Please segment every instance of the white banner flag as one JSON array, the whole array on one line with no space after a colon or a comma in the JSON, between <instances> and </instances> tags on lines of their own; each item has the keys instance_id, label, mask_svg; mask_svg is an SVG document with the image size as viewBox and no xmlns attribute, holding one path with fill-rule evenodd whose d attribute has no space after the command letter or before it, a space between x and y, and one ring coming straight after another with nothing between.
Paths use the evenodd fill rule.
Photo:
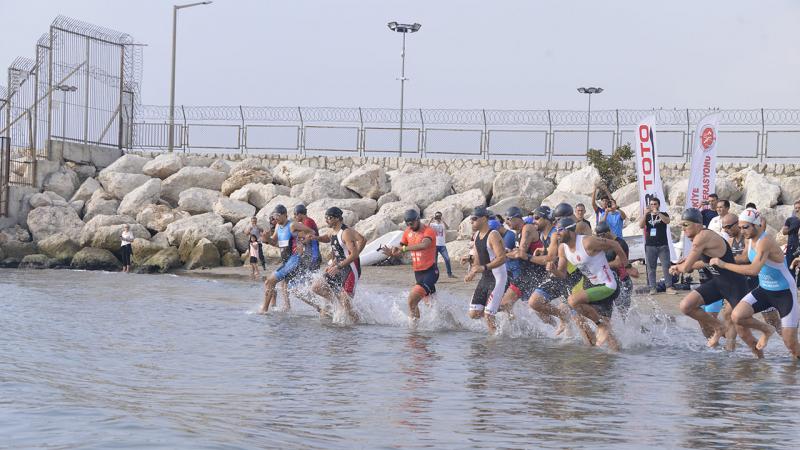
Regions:
<instances>
[{"instance_id":1,"label":"white banner flag","mask_svg":"<svg viewBox=\"0 0 800 450\"><path fill-rule=\"evenodd\" d=\"M691 163L691 170L685 204L685 208L696 208L701 210L707 208L708 195L715 191L716 174L717 136L717 130L720 119L720 113L713 113L702 118L696 127ZM691 240L683 237L683 255L686 256L691 248Z\"/></svg>"},{"instance_id":2,"label":"white banner flag","mask_svg":"<svg viewBox=\"0 0 800 450\"><path fill-rule=\"evenodd\" d=\"M640 206L642 214L646 213L651 198L659 198L662 212L667 210L663 187L656 156L655 135L655 116L648 116L639 123L635 131L635 146L637 178L637 183L640 196ZM673 262L677 260L669 225L667 225L667 236L670 252L670 257ZM646 238L643 232L643 240Z\"/></svg>"}]
</instances>

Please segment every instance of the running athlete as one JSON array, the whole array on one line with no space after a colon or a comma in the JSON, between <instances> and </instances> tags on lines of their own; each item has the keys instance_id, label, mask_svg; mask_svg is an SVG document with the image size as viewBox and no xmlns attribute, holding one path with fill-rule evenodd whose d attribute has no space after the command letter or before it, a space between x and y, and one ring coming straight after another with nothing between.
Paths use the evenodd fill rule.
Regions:
<instances>
[{"instance_id":1,"label":"running athlete","mask_svg":"<svg viewBox=\"0 0 800 450\"><path fill-rule=\"evenodd\" d=\"M632 278L638 278L638 270L630 266L630 264L619 259L613 250L608 250L605 254L610 267L617 272L621 285L620 290L620 294L615 302L615 306L623 316L626 316L631 304L631 298L633 291L633 282ZM626 241L621 237L615 235L606 221L598 222L595 232L597 237L616 241L623 250L627 258L629 258L629 247ZM620 271L619 268L624 268L624 271Z\"/></svg>"},{"instance_id":2,"label":"running athlete","mask_svg":"<svg viewBox=\"0 0 800 450\"><path fill-rule=\"evenodd\" d=\"M307 241L303 259L301 262L303 266L309 272L317 271L320 267L321 256L319 250L319 242L315 239ZM317 223L313 219L307 216L307 207L303 204L297 204L294 209L294 213L295 221L303 224L314 231L315 236L319 235Z\"/></svg>"},{"instance_id":3,"label":"running athlete","mask_svg":"<svg viewBox=\"0 0 800 450\"><path fill-rule=\"evenodd\" d=\"M315 235L313 230L302 224L288 219L287 207L279 204L275 208L272 214L276 222L275 230L271 236L265 236L264 242L276 246L280 249L282 265L266 279L265 284L264 303L258 313L265 314L277 296L275 287L278 282L285 280L288 287L292 288L299 272L301 254L306 240L313 239ZM289 307L289 299L287 294L286 299L287 310Z\"/></svg>"},{"instance_id":4,"label":"running athlete","mask_svg":"<svg viewBox=\"0 0 800 450\"><path fill-rule=\"evenodd\" d=\"M465 278L465 282L471 281L480 273L481 277L474 292L470 306L469 317L475 319L485 316L490 333L496 332L495 316L500 306L507 282L507 270L505 266L506 256L503 242L499 233L489 228L489 212L484 206L478 206L474 210L470 219L474 236L473 240L479 264L474 264Z\"/></svg>"},{"instance_id":5,"label":"running athlete","mask_svg":"<svg viewBox=\"0 0 800 450\"><path fill-rule=\"evenodd\" d=\"M745 342L754 339L749 330L754 328L763 334L756 344L757 356L761 357L769 339L776 331L774 327L753 318L754 314L772 307L777 309L781 318L781 333L785 345L795 358L800 358L800 349L797 338L797 328L800 321L800 309L797 302L797 288L794 280L785 264L783 252L773 237L760 230L761 216L756 210L744 210L739 217L739 227L748 241L747 256L750 263L741 265L730 264L719 258L713 258L710 263L719 267L741 275L758 276L758 287L751 291L735 307L732 314L733 321L739 328L739 332Z\"/></svg>"},{"instance_id":6,"label":"running athlete","mask_svg":"<svg viewBox=\"0 0 800 450\"><path fill-rule=\"evenodd\" d=\"M439 277L439 271L436 262L437 249L436 244L436 231L432 228L421 223L418 211L414 209L410 209L404 212L404 221L407 227L402 236L399 247L387 247L382 250L387 256L396 257L403 253L411 252L412 264L416 283L409 293L408 303L412 324L420 318L419 303L424 299L429 304L430 296L436 292L435 285Z\"/></svg>"},{"instance_id":7,"label":"running athlete","mask_svg":"<svg viewBox=\"0 0 800 450\"><path fill-rule=\"evenodd\" d=\"M516 268L509 270L511 276L509 286L502 298L501 309L509 313L513 308L514 303L520 298L530 298L538 284L542 283L547 277L545 266L536 264L530 260L536 250L544 247L540 237L536 225L525 223L522 210L517 207L510 207L507 212L505 225L515 233L516 242L513 247L506 246L507 266L513 267L516 262Z\"/></svg>"},{"instance_id":8,"label":"running athlete","mask_svg":"<svg viewBox=\"0 0 800 450\"><path fill-rule=\"evenodd\" d=\"M610 323L614 301L619 296L620 288L615 275L607 263L605 252L612 249L622 266L617 271L622 275L626 275L627 256L617 241L593 236L578 235L575 231L577 223L571 216L559 220L557 228L560 240L558 263L549 262L549 267L555 275L563 278L567 276L567 264L571 262L583 276L582 282L574 288L568 298L569 305L582 315L597 325L597 339L595 345L599 346L606 342L609 350L618 351L619 346L612 332Z\"/></svg>"},{"instance_id":9,"label":"running athlete","mask_svg":"<svg viewBox=\"0 0 800 450\"><path fill-rule=\"evenodd\" d=\"M698 321L701 326L712 330L712 335L708 339L708 347L715 347L725 332L725 327L713 316L703 310L700 306L713 303L723 298L729 301L734 308L739 301L748 291L746 277L714 265L708 264L714 257L728 263L735 264L733 253L727 241L717 234L704 228L702 212L695 208L688 208L682 214L681 223L685 236L692 241L692 248L688 255L677 264L670 267L669 273L675 275L682 273L690 273L695 270L703 270L707 272L708 279L695 289L687 294L680 302L680 308L682 313Z\"/></svg>"},{"instance_id":10,"label":"running athlete","mask_svg":"<svg viewBox=\"0 0 800 450\"><path fill-rule=\"evenodd\" d=\"M366 244L366 239L356 231L343 223L343 211L337 207L330 207L325 213L326 223L332 233L321 235L317 238L320 242L331 244L332 253L328 266L325 270L324 279L318 280L313 284L313 291L333 303L338 299L340 304L353 322L358 322L358 317L352 306L352 302L357 284L361 275L360 254ZM317 308L321 315L327 314L324 308Z\"/></svg>"}]
</instances>

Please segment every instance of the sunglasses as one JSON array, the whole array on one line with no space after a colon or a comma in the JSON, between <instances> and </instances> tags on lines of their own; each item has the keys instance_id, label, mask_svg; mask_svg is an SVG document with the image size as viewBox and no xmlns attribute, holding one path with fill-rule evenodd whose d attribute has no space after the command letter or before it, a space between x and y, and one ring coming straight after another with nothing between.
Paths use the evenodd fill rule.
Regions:
<instances>
[{"instance_id":1,"label":"sunglasses","mask_svg":"<svg viewBox=\"0 0 800 450\"><path fill-rule=\"evenodd\" d=\"M470 219L470 221L475 221L479 220L479 219L484 216L480 216L482 217L476 216L471 216Z\"/></svg>"},{"instance_id":2,"label":"sunglasses","mask_svg":"<svg viewBox=\"0 0 800 450\"><path fill-rule=\"evenodd\" d=\"M682 228L687 228L691 226L692 225L694 224L688 222L685 222L681 223L681 225Z\"/></svg>"},{"instance_id":3,"label":"sunglasses","mask_svg":"<svg viewBox=\"0 0 800 450\"><path fill-rule=\"evenodd\" d=\"M405 224L407 225L411 225L417 222L418 220L419 219L415 219L411 220L405 220Z\"/></svg>"}]
</instances>

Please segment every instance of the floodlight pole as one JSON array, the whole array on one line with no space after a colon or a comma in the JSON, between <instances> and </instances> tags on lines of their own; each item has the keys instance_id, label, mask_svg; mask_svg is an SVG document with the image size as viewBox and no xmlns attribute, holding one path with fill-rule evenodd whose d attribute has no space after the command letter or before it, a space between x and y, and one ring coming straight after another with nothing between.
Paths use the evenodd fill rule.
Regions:
<instances>
[{"instance_id":1,"label":"floodlight pole","mask_svg":"<svg viewBox=\"0 0 800 450\"><path fill-rule=\"evenodd\" d=\"M603 92L603 88L599 88L591 87L587 88L581 87L576 90L580 93L588 94L588 101L587 124L586 151L588 155L590 148L590 134L591 112L591 94L598 94Z\"/></svg>"},{"instance_id":2,"label":"floodlight pole","mask_svg":"<svg viewBox=\"0 0 800 450\"><path fill-rule=\"evenodd\" d=\"M405 56L406 34L417 32L421 26L419 23L409 24L400 24L396 22L389 22L387 25L391 31L402 33L401 71L401 75L400 79L401 83L400 101L399 136L399 156L402 157L403 149L403 133L404 99L404 84L406 80L405 73Z\"/></svg>"}]
</instances>

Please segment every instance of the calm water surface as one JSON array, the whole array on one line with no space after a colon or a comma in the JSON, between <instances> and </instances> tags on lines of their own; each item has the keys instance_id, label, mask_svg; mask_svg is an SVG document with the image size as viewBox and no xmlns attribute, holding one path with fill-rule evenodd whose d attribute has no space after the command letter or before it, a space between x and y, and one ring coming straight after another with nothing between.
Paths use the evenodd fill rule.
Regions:
<instances>
[{"instance_id":1,"label":"calm water surface","mask_svg":"<svg viewBox=\"0 0 800 450\"><path fill-rule=\"evenodd\" d=\"M65 271L4 271L0 272L0 448L102 449L117 448L345 448L674 448L797 448L800 437L800 370L776 338L770 344L766 361L754 361L743 348L732 354L705 349L698 329L681 318L676 323L656 314L634 315L627 324L617 323L624 349L619 355L582 347L575 339L559 339L519 304L515 322L505 323L502 337L487 338L481 325L465 319L468 299L442 294L436 310L423 309L424 319L416 331L406 326L404 288L363 283L356 303L369 324L352 326L321 322L308 307L296 301L291 312L255 315L261 286L231 281L212 281L193 278Z\"/></svg>"}]
</instances>

